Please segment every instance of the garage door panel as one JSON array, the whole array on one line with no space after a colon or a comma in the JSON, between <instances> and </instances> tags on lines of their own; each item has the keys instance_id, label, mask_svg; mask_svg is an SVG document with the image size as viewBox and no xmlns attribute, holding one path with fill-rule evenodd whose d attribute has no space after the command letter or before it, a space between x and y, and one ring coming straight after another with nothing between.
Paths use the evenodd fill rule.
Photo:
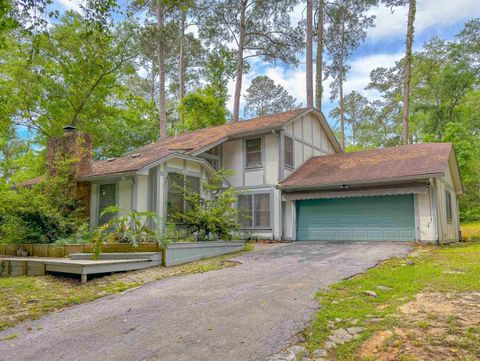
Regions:
<instances>
[{"instance_id":1,"label":"garage door panel","mask_svg":"<svg viewBox=\"0 0 480 361\"><path fill-rule=\"evenodd\" d=\"M297 201L297 240L325 240L329 241L354 240L415 240L415 223L414 218L413 195L399 195L397 196L383 196L350 198L305 200Z\"/></svg>"}]
</instances>

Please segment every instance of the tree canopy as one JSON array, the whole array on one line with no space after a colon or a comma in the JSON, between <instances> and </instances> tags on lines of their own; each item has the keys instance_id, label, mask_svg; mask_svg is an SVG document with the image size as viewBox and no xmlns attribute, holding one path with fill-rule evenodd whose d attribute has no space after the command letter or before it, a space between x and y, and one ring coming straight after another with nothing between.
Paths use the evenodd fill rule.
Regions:
<instances>
[{"instance_id":1,"label":"tree canopy","mask_svg":"<svg viewBox=\"0 0 480 361\"><path fill-rule=\"evenodd\" d=\"M257 76L252 81L250 87L246 90L245 101L246 99L245 112L250 117L267 115L289 110L298 107L296 99L292 96L280 85L275 84L274 81L267 76Z\"/></svg>"}]
</instances>

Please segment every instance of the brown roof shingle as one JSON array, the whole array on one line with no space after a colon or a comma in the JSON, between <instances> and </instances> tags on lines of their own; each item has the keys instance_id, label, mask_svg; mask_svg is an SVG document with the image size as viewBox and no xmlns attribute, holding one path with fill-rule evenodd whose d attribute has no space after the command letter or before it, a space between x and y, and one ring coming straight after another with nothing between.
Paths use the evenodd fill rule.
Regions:
<instances>
[{"instance_id":1,"label":"brown roof shingle","mask_svg":"<svg viewBox=\"0 0 480 361\"><path fill-rule=\"evenodd\" d=\"M251 132L259 132L280 127L290 120L306 112L308 108L299 108L293 110L268 116L259 117L247 121L243 121L216 126L166 138L144 146L124 156L111 160L102 160L93 162L93 169L92 173L84 176L98 176L136 171L165 157L177 151L188 154L194 153L225 138L237 136Z\"/></svg>"},{"instance_id":2,"label":"brown roof shingle","mask_svg":"<svg viewBox=\"0 0 480 361\"><path fill-rule=\"evenodd\" d=\"M345 184L356 184L364 182L386 181L393 179L432 175L445 172L452 146L450 143L424 143L355 152L313 157L279 184L282 189L309 188L322 187Z\"/></svg>"}]
</instances>

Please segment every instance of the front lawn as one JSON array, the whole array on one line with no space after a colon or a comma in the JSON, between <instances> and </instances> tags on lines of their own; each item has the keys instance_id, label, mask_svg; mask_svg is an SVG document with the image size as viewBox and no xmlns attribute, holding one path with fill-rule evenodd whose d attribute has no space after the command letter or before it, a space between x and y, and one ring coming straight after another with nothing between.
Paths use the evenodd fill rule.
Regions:
<instances>
[{"instance_id":1,"label":"front lawn","mask_svg":"<svg viewBox=\"0 0 480 361\"><path fill-rule=\"evenodd\" d=\"M327 290L321 291L318 295L321 308L311 326L305 333L306 340L305 345L309 350L327 349L327 358L333 360L476 360L480 358L480 242L437 247L433 246L417 246L414 252L406 259L395 259L387 261L363 274L336 284Z\"/></svg>"},{"instance_id":2,"label":"front lawn","mask_svg":"<svg viewBox=\"0 0 480 361\"><path fill-rule=\"evenodd\" d=\"M116 274L95 279L85 284L81 284L76 280L51 276L37 277L30 276L14 277L0 277L0 330L13 326L22 321L36 319L46 314L65 307L91 301L104 296L121 292L134 287L153 281L171 277L204 272L235 266L237 263L226 260L242 253L238 252L171 267L154 267L136 271ZM249 251L253 249L252 244L247 244L244 250Z\"/></svg>"},{"instance_id":3,"label":"front lawn","mask_svg":"<svg viewBox=\"0 0 480 361\"><path fill-rule=\"evenodd\" d=\"M461 228L462 236L467 240L480 240L480 221L478 222L470 222L461 224Z\"/></svg>"}]
</instances>

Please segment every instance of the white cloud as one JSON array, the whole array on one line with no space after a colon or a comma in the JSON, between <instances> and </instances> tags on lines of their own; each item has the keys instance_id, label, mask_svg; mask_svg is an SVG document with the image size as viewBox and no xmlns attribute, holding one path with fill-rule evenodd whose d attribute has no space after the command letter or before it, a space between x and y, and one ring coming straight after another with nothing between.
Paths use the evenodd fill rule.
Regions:
<instances>
[{"instance_id":1,"label":"white cloud","mask_svg":"<svg viewBox=\"0 0 480 361\"><path fill-rule=\"evenodd\" d=\"M58 0L58 3L66 10L73 10L79 12L81 11L81 7L80 6L82 2L82 0Z\"/></svg>"},{"instance_id":2,"label":"white cloud","mask_svg":"<svg viewBox=\"0 0 480 361\"><path fill-rule=\"evenodd\" d=\"M364 89L368 84L370 80L370 74L373 69L380 67L391 67L405 55L402 53L394 53L390 54L386 53L384 54L373 54L357 58L351 62L351 70L349 74L347 74L347 80L345 83L345 94L355 90L371 99L376 97L377 95L374 91Z\"/></svg>"},{"instance_id":3,"label":"white cloud","mask_svg":"<svg viewBox=\"0 0 480 361\"><path fill-rule=\"evenodd\" d=\"M420 32L431 27L446 27L466 18L472 18L480 15L480 8L478 0L458 0L454 1L446 0L441 1L437 0L424 0L417 2L417 7L415 23L415 31ZM369 13L376 16L375 27L369 30L368 35L370 39L376 40L388 37L403 37L406 29L408 7L394 8L393 14L390 9L382 5L377 8L371 10Z\"/></svg>"},{"instance_id":4,"label":"white cloud","mask_svg":"<svg viewBox=\"0 0 480 361\"><path fill-rule=\"evenodd\" d=\"M382 53L380 54L374 54L354 59L351 63L351 70L347 77L344 87L345 94L355 90L371 99L377 99L378 95L375 91L363 89L368 85L370 78L370 72L377 67L390 67L403 57L403 53ZM256 71L256 67L253 67L252 71L244 77L242 87L242 95L250 85L253 78L263 74L273 79L275 83L283 86L290 94L296 98L298 103L306 104L305 69L304 63L297 68L276 67L272 66L265 68L262 72ZM329 105L331 79L327 79L323 83L324 88L323 101L325 105ZM235 87L235 81L231 80L228 85L228 91L231 96L227 105L230 110L233 109L233 98ZM241 105L241 109L244 105L244 101L242 96Z\"/></svg>"}]
</instances>

